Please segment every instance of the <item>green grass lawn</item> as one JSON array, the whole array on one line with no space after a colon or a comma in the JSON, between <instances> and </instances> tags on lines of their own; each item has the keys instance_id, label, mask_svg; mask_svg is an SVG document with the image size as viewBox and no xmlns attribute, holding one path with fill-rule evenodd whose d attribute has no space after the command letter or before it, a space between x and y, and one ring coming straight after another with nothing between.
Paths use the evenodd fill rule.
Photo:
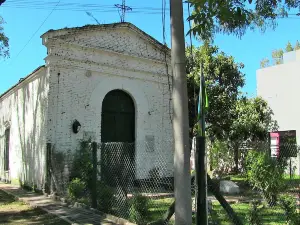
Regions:
<instances>
[{"instance_id":1,"label":"green grass lawn","mask_svg":"<svg viewBox=\"0 0 300 225\"><path fill-rule=\"evenodd\" d=\"M276 207L272 208L265 208L261 209L261 216L263 224L270 225L282 225L286 224L286 223L283 210L282 211L279 207ZM214 214L212 219L222 225L229 225L233 224L230 221L230 220L225 211L219 203L214 203L213 206L213 210ZM231 204L231 205L233 209L237 214L244 224L248 224L246 220L246 216L247 216L250 209L250 205L245 203L238 203L236 204Z\"/></svg>"},{"instance_id":2,"label":"green grass lawn","mask_svg":"<svg viewBox=\"0 0 300 225\"><path fill-rule=\"evenodd\" d=\"M168 209L174 200L174 198L162 198L164 199L159 199L151 200L150 202L150 206L149 213L150 211L149 218L149 222L151 221L155 221L161 218Z\"/></svg>"},{"instance_id":3,"label":"green grass lawn","mask_svg":"<svg viewBox=\"0 0 300 225\"><path fill-rule=\"evenodd\" d=\"M270 208L266 206L261 209L261 216L263 224L268 225L282 225L286 224L284 212L279 206ZM173 202L174 198L165 198L163 199L152 199L150 202L149 216L148 221L151 222L161 219L164 214L168 209ZM257 192L253 191L247 183L245 176L241 175L231 175L229 180L231 180L239 185L241 189L241 193L237 196L245 196L242 199L246 200L261 199L261 195ZM227 214L220 204L216 200L213 204L213 208L212 215L210 215L210 220L216 221L216 224L227 225L233 224L232 223L227 215ZM243 224L247 225L246 217L249 213L250 209L250 205L247 203L232 203L231 205L233 209L242 220ZM287 176L285 177L288 189L285 191L290 191L296 184L299 185L300 183L300 176L295 176L292 180ZM170 224L174 224L174 222L171 218Z\"/></svg>"},{"instance_id":4,"label":"green grass lawn","mask_svg":"<svg viewBox=\"0 0 300 225\"><path fill-rule=\"evenodd\" d=\"M293 174L291 178L290 175L291 174L285 174L284 177L286 180L290 180L292 177L292 180L300 180L300 175L297 175Z\"/></svg>"},{"instance_id":5,"label":"green grass lawn","mask_svg":"<svg viewBox=\"0 0 300 225\"><path fill-rule=\"evenodd\" d=\"M270 208L266 207L261 210L261 216L263 224L270 225L282 225L286 224L283 210L278 207ZM173 198L168 198L164 199L157 199L151 201L151 206L150 210L149 221L155 221L161 218L173 201ZM211 219L218 224L223 225L231 225L232 223L227 215L227 214L220 204L217 202L213 202L213 213ZM250 209L250 205L246 203L236 203L231 205L233 209L241 219L244 225L248 224L246 220L246 216L248 215ZM173 224L174 221L170 220L170 224Z\"/></svg>"},{"instance_id":6,"label":"green grass lawn","mask_svg":"<svg viewBox=\"0 0 300 225\"><path fill-rule=\"evenodd\" d=\"M239 175L229 175L225 177L236 183L237 183L238 186L240 186L243 192L242 194L246 196L249 196L249 193L251 196L252 191L250 186L247 183L246 176L242 174L237 174ZM284 174L284 178L286 186L285 191L289 192L292 191L296 191L299 189L300 183L300 175L293 175L291 178L289 174Z\"/></svg>"},{"instance_id":7,"label":"green grass lawn","mask_svg":"<svg viewBox=\"0 0 300 225\"><path fill-rule=\"evenodd\" d=\"M238 174L236 175L232 175L228 176L231 178L229 179L235 182L236 181L241 181L239 182L244 181L245 183L246 179L246 176L242 174Z\"/></svg>"},{"instance_id":8,"label":"green grass lawn","mask_svg":"<svg viewBox=\"0 0 300 225\"><path fill-rule=\"evenodd\" d=\"M20 201L16 201L13 197L0 190L0 224L6 225L11 224L11 225L16 224L43 224L48 225L53 224L65 225L70 224L55 216L47 213L39 209L30 207L30 206Z\"/></svg>"}]
</instances>

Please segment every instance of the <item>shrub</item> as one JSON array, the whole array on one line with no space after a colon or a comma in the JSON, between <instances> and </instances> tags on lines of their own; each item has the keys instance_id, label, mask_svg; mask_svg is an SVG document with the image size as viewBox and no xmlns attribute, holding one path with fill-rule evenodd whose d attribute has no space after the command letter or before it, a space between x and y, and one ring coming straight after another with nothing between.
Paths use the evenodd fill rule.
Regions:
<instances>
[{"instance_id":1,"label":"shrub","mask_svg":"<svg viewBox=\"0 0 300 225\"><path fill-rule=\"evenodd\" d=\"M259 206L260 202L258 201L254 201L250 203L250 210L247 216L246 215L247 222L251 225L261 225L263 224L261 218L260 210Z\"/></svg>"},{"instance_id":2,"label":"shrub","mask_svg":"<svg viewBox=\"0 0 300 225\"><path fill-rule=\"evenodd\" d=\"M131 203L130 212L130 220L140 225L145 224L146 224L147 219L149 214L149 199L145 196L143 196L139 194L135 195L134 196L129 203Z\"/></svg>"},{"instance_id":3,"label":"shrub","mask_svg":"<svg viewBox=\"0 0 300 225\"><path fill-rule=\"evenodd\" d=\"M290 225L296 225L300 224L300 218L298 214L297 216L296 205L296 201L293 196L287 195L284 195L279 198L280 203L280 207L284 210L287 224Z\"/></svg>"},{"instance_id":4,"label":"shrub","mask_svg":"<svg viewBox=\"0 0 300 225\"><path fill-rule=\"evenodd\" d=\"M234 157L233 153L228 147L227 143L226 142L218 141L219 140L215 141L211 148L209 152L210 156L209 156L212 169L213 171L214 169L214 174L218 174L218 176L221 176L229 173L231 169L234 165Z\"/></svg>"},{"instance_id":5,"label":"shrub","mask_svg":"<svg viewBox=\"0 0 300 225\"><path fill-rule=\"evenodd\" d=\"M72 199L78 199L83 197L86 187L86 183L80 180L82 179L76 178L69 183L68 188L68 196Z\"/></svg>"},{"instance_id":6,"label":"shrub","mask_svg":"<svg viewBox=\"0 0 300 225\"><path fill-rule=\"evenodd\" d=\"M87 188L90 190L92 189L92 177L91 175L93 172L92 158L91 143L90 141L83 141L81 142L80 143L80 147L76 152L75 156L74 157L73 164L70 176L71 179L78 178L79 178L86 183Z\"/></svg>"},{"instance_id":7,"label":"shrub","mask_svg":"<svg viewBox=\"0 0 300 225\"><path fill-rule=\"evenodd\" d=\"M83 198L77 199L76 198L77 202L82 203L88 206L90 205L90 199L86 197L81 197Z\"/></svg>"},{"instance_id":8,"label":"shrub","mask_svg":"<svg viewBox=\"0 0 300 225\"><path fill-rule=\"evenodd\" d=\"M97 184L97 204L98 210L99 210L106 213L111 213L112 209L112 203L114 199L114 190L110 187L104 184L100 181L98 181Z\"/></svg>"},{"instance_id":9,"label":"shrub","mask_svg":"<svg viewBox=\"0 0 300 225\"><path fill-rule=\"evenodd\" d=\"M89 140L87 141L81 141L80 143L80 147L76 152L74 156L72 166L71 168L70 179L72 181L70 184L75 186L76 184L72 184L73 181L79 182L77 185L79 186L75 188L80 188L80 187L79 183L84 184L85 187L83 192L82 193L86 195L84 196L83 197L81 193L78 197L78 195L72 195L71 197L68 189L68 196L81 202L81 196L85 199L91 198L91 195L93 187L93 176L92 178L93 170L92 158L91 141ZM88 203L90 202L86 200L84 200Z\"/></svg>"},{"instance_id":10,"label":"shrub","mask_svg":"<svg viewBox=\"0 0 300 225\"><path fill-rule=\"evenodd\" d=\"M280 191L284 189L285 184L284 179L284 173L286 165L282 159L278 161L271 158L265 153L254 151L250 151L246 158L246 169L247 179L250 184L253 188L257 189L261 192L263 196L270 206L276 205L277 201L277 197Z\"/></svg>"}]
</instances>

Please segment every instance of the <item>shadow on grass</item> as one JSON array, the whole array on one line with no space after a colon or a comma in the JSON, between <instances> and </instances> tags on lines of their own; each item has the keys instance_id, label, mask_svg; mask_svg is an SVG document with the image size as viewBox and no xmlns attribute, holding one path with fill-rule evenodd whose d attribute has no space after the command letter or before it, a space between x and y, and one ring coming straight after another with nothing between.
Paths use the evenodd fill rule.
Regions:
<instances>
[{"instance_id":1,"label":"shadow on grass","mask_svg":"<svg viewBox=\"0 0 300 225\"><path fill-rule=\"evenodd\" d=\"M5 224L3 225L12 224L46 224L44 225L57 224L65 225L70 224L64 221L53 215L47 213L37 208L33 208L22 202L18 201L17 202L13 196L9 195L4 192L0 190L0 224Z\"/></svg>"},{"instance_id":2,"label":"shadow on grass","mask_svg":"<svg viewBox=\"0 0 300 225\"><path fill-rule=\"evenodd\" d=\"M11 203L15 201L15 198L9 195L8 195L4 192L0 191L0 205L7 204Z\"/></svg>"},{"instance_id":3,"label":"shadow on grass","mask_svg":"<svg viewBox=\"0 0 300 225\"><path fill-rule=\"evenodd\" d=\"M70 224L60 219L41 210L37 209L27 209L29 210L20 211L4 212L0 212L0 224L48 224L46 225L55 224L60 224L65 225Z\"/></svg>"}]
</instances>

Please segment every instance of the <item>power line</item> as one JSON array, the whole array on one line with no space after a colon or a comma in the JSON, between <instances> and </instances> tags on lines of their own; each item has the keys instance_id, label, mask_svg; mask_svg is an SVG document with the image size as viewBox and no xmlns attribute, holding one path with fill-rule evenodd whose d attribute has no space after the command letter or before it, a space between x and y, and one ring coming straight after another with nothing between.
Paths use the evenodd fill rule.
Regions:
<instances>
[{"instance_id":1,"label":"power line","mask_svg":"<svg viewBox=\"0 0 300 225\"><path fill-rule=\"evenodd\" d=\"M44 1L24 0L10 0L3 5L3 7L24 8L43 9L47 9L50 7L48 6L53 6L57 4L57 1ZM81 3L69 2L67 3L61 3L57 9L55 10L78 10L84 8L90 8L93 10L114 9L115 7L111 5L106 5L92 4L90 3L86 4L87 3ZM134 10L138 10L136 9L147 11L155 11L159 13L160 15L160 10L162 9L158 7L154 7L146 6L141 8L137 7L128 7ZM299 14L293 14L291 13L287 15L292 15L299 16ZM170 9L169 8L165 8L165 10L169 11ZM118 4L120 6L124 5L122 3L122 5ZM187 3L189 2L185 2L183 3ZM80 10L83 11L85 10Z\"/></svg>"},{"instance_id":2,"label":"power line","mask_svg":"<svg viewBox=\"0 0 300 225\"><path fill-rule=\"evenodd\" d=\"M69 11L80 12L84 12L87 10L91 12L108 13L115 12L115 8L113 9L88 8L84 9L82 8L78 8L74 7L76 8L57 8L56 11ZM140 9L142 10L132 11L128 11L128 13L133 14L147 14L152 15L150 14L156 15L160 15L161 13L160 11L154 10ZM33 7L35 8L25 6L19 7L2 6L4 7L2 8L7 8L24 9L43 10L47 10L50 8L48 7L42 7L44 6L38 7ZM134 9L133 7L132 9Z\"/></svg>"},{"instance_id":3,"label":"power line","mask_svg":"<svg viewBox=\"0 0 300 225\"><path fill-rule=\"evenodd\" d=\"M18 1L14 2L10 2L7 4L5 4L5 7L24 8L31 8L42 9L47 8L56 4L58 2L40 1ZM102 9L100 10L107 9L114 9L115 7L111 5L88 4L76 3L72 3L68 2L70 3L61 3L57 9L57 10L61 9L66 10L82 9L83 8L88 9L86 8L97 9ZM150 7L145 6L147 7L128 7L132 9L137 9L151 11L155 11L160 12L160 8ZM124 6L117 4L122 8L128 8L126 7L122 7ZM166 10L170 10L167 7Z\"/></svg>"},{"instance_id":4,"label":"power line","mask_svg":"<svg viewBox=\"0 0 300 225\"><path fill-rule=\"evenodd\" d=\"M47 1L32 1L26 2L18 1L14 3L10 1L4 5L9 6L7 5L16 6L30 6L49 5L54 5L58 2L56 1L51 1L53 2ZM76 3L67 2L69 3L61 3L59 7L68 6L86 7L93 7L110 8L114 8L114 6L110 5L91 4ZM160 8L158 7L146 6L141 8L145 8L153 10L160 10ZM139 8L137 7L131 7L134 8Z\"/></svg>"},{"instance_id":5,"label":"power line","mask_svg":"<svg viewBox=\"0 0 300 225\"><path fill-rule=\"evenodd\" d=\"M18 53L12 62L13 63L18 57L27 46L31 41L33 38L37 33L40 29L45 23L54 11L59 4L61 0L59 0L52 10L44 20L38 28L33 34L24 46Z\"/></svg>"},{"instance_id":6,"label":"power line","mask_svg":"<svg viewBox=\"0 0 300 225\"><path fill-rule=\"evenodd\" d=\"M68 11L81 12L85 12L88 10L89 12L102 13L110 13L115 12L115 7L110 5L85 4L75 3L62 3L54 10L59 11ZM25 9L44 10L48 10L49 6L53 6L53 5L58 2L43 2L29 1L27 5L25 1L19 2L14 2L14 5L10 0L9 4L5 4L0 7L5 8L10 8ZM131 9L136 11L128 11L129 14L140 14L157 15L161 15L160 8L150 7L130 7ZM299 14L294 13L290 13L287 17L280 17L277 19L300 19ZM188 14L188 10L184 10L184 14ZM171 9L167 8L164 10L168 11ZM289 17L291 16L297 16L295 17Z\"/></svg>"},{"instance_id":7,"label":"power line","mask_svg":"<svg viewBox=\"0 0 300 225\"><path fill-rule=\"evenodd\" d=\"M169 73L169 67L167 59L167 50L168 52L166 41L166 0L162 0L162 7L161 11L162 17L163 38L163 44L165 45L164 52L164 59L166 71L167 76L168 80L168 84L169 100L168 104L169 112L169 116L171 123L172 121L172 105L171 107L172 101L172 92L171 88L172 86L171 79Z\"/></svg>"}]
</instances>

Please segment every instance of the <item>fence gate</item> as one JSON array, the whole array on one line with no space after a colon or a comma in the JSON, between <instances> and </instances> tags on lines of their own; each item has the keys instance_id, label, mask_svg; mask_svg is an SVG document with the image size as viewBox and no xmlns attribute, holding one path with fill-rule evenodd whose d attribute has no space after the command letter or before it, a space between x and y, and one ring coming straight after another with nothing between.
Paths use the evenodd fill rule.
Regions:
<instances>
[{"instance_id":1,"label":"fence gate","mask_svg":"<svg viewBox=\"0 0 300 225\"><path fill-rule=\"evenodd\" d=\"M112 90L105 97L102 104L101 136L101 140L102 144L101 149L101 174L102 180L111 185L117 185L121 181L114 175L122 175L123 179L127 178L131 180L135 178L135 147L134 143L135 139L135 109L133 100L126 92L119 90Z\"/></svg>"}]
</instances>

